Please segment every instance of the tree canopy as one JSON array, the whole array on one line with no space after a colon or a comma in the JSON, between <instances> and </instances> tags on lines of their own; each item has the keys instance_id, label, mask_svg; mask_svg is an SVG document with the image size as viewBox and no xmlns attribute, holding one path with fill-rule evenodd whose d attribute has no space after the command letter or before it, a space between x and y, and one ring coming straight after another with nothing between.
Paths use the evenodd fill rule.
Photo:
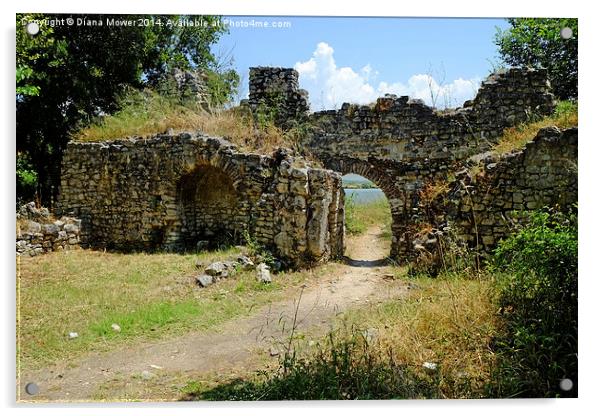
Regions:
<instances>
[{"instance_id":1,"label":"tree canopy","mask_svg":"<svg viewBox=\"0 0 602 416\"><path fill-rule=\"evenodd\" d=\"M211 93L214 104L222 104L230 98L237 86L238 77L234 70L220 66L210 47L226 32L219 16L149 15L68 15L17 14L16 57L17 163L17 192L26 193L17 197L30 197L31 188L20 182L25 176L31 180L31 175L19 175L19 167L26 172L35 173L37 177L37 189L43 202L50 203L57 189L61 155L71 133L100 115L111 113L117 110L116 97L127 87L142 88L159 79L173 69L202 69L219 89L219 94ZM134 22L134 25L92 26L76 22L101 20L104 24L111 19ZM24 23L37 20L40 24L40 32L33 36L26 33ZM48 24L54 19L73 19L74 24ZM181 22L196 22L192 26Z\"/></svg>"},{"instance_id":2,"label":"tree canopy","mask_svg":"<svg viewBox=\"0 0 602 416\"><path fill-rule=\"evenodd\" d=\"M511 26L508 30L498 30L494 40L499 49L499 53L503 63L514 66L527 66L547 68L553 91L556 97L562 99L576 99L578 95L577 87L578 63L578 23L576 18L512 18L507 20ZM563 28L570 28L572 32L572 37L565 39L560 35Z\"/></svg>"}]
</instances>

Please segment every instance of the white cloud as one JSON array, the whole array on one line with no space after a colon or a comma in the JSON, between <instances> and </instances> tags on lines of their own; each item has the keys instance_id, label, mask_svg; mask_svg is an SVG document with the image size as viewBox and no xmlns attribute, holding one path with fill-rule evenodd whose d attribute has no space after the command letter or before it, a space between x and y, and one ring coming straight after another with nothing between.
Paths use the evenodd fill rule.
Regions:
<instances>
[{"instance_id":1,"label":"white cloud","mask_svg":"<svg viewBox=\"0 0 602 416\"><path fill-rule=\"evenodd\" d=\"M460 78L448 83L439 84L432 76L425 74L417 74L410 77L406 83L400 82L389 83L382 81L375 85L376 79L379 74L369 63L365 65L357 72L349 67L337 67L334 57L334 49L325 42L319 42L311 58L306 61L296 63L295 68L299 73L301 87L308 90L311 106L313 111L338 108L345 102L361 104L368 104L387 93L408 96L421 99L428 105L433 105L433 100L438 108L460 106L465 101L473 98L480 82L478 78L468 80Z\"/></svg>"}]
</instances>

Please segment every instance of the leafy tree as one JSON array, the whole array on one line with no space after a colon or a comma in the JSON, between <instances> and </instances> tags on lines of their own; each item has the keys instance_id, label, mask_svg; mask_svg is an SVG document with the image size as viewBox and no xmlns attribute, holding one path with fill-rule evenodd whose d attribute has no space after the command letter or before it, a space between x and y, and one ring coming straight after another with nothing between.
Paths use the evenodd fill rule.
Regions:
<instances>
[{"instance_id":1,"label":"leafy tree","mask_svg":"<svg viewBox=\"0 0 602 416\"><path fill-rule=\"evenodd\" d=\"M68 15L17 14L16 67L17 153L25 160L29 161L38 179L37 189L44 204L52 204L57 191L60 174L60 160L65 146L74 130L87 124L100 115L118 110L116 98L126 87L143 88L175 68L187 70L201 69L220 81L220 92L215 98L222 104L230 98L239 82L235 72L217 67L217 60L211 52L211 47L226 30L217 16L99 15ZM102 20L104 26L40 24L40 32L34 36L27 35L23 26L25 22L36 20L41 22L53 19L73 19L76 23L78 18L90 21ZM129 26L106 26L107 19L128 20L141 24ZM193 26L180 24L187 19L199 23ZM31 189L31 186L23 187L18 185L17 189ZM18 173L17 181L24 177Z\"/></svg>"},{"instance_id":2,"label":"leafy tree","mask_svg":"<svg viewBox=\"0 0 602 416\"><path fill-rule=\"evenodd\" d=\"M577 19L572 18L510 18L509 22L511 26L507 31L499 29L495 36L495 43L499 48L499 53L502 61L506 64L514 66L530 66L547 68L554 94L559 99L566 99L577 98L578 94L577 88L578 60L578 24ZM566 27L572 29L572 37L568 39L561 38L561 29Z\"/></svg>"}]
</instances>

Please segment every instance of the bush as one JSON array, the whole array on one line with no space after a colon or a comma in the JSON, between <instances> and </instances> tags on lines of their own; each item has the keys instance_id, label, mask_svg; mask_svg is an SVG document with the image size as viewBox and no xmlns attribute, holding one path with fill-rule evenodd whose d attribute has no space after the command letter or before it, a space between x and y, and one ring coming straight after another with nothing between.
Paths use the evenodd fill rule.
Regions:
<instances>
[{"instance_id":1,"label":"bush","mask_svg":"<svg viewBox=\"0 0 602 416\"><path fill-rule=\"evenodd\" d=\"M496 250L492 259L491 266L496 275L500 306L507 323L508 339L499 341L496 346L501 359L498 376L494 381L494 394L500 396L546 397L563 396L577 396L577 269L578 248L576 215L553 212L539 212L530 215L528 224L511 237L502 242ZM565 378L571 379L575 387L567 392L561 390L558 383Z\"/></svg>"}]
</instances>

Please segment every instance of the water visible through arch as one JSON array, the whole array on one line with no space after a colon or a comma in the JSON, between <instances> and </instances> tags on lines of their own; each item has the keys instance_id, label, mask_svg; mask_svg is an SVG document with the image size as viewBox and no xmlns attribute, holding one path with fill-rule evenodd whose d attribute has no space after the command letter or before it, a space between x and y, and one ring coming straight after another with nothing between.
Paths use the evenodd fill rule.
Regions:
<instances>
[{"instance_id":1,"label":"water visible through arch","mask_svg":"<svg viewBox=\"0 0 602 416\"><path fill-rule=\"evenodd\" d=\"M373 182L363 176L353 173L343 175L343 187L345 192L346 230L347 239L346 246L346 257L350 263L365 266L384 264L391 250L391 242L392 238L391 229L392 219L391 208L386 194Z\"/></svg>"}]
</instances>

